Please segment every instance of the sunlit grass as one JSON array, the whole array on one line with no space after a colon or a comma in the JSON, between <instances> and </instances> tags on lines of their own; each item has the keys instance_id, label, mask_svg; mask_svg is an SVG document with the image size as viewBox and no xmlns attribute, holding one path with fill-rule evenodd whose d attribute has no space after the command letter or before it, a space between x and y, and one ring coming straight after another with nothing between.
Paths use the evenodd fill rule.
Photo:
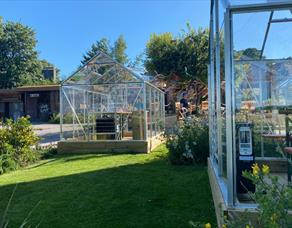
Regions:
<instances>
[{"instance_id":1,"label":"sunlit grass","mask_svg":"<svg viewBox=\"0 0 292 228\"><path fill-rule=\"evenodd\" d=\"M151 154L145 154L99 155L95 154L67 156L58 156L51 160L47 160L28 168L0 176L0 217L4 210L15 185L15 183L19 183L11 203L7 217L11 227L18 226L32 209L37 205L28 222L34 226L41 223L40 227L188 227L188 221L215 222L215 218L206 167L176 166L171 166L166 159L167 150L163 144Z\"/></svg>"}]
</instances>

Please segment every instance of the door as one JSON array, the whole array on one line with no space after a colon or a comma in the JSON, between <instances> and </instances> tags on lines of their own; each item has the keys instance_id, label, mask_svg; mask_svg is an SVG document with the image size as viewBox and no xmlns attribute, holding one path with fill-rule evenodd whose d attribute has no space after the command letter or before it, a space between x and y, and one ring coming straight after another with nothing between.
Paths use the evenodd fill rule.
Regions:
<instances>
[{"instance_id":1,"label":"door","mask_svg":"<svg viewBox=\"0 0 292 228\"><path fill-rule=\"evenodd\" d=\"M27 97L26 106L26 115L29 115L31 118L31 120L34 120L38 118L38 98L36 97Z\"/></svg>"}]
</instances>

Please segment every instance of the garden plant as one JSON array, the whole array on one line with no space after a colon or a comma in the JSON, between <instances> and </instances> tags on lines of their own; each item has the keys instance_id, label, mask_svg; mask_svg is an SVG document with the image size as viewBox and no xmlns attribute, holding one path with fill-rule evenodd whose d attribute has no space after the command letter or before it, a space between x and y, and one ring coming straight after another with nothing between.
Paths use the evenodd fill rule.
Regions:
<instances>
[{"instance_id":1,"label":"garden plant","mask_svg":"<svg viewBox=\"0 0 292 228\"><path fill-rule=\"evenodd\" d=\"M14 121L10 119L6 121L1 123L2 127L0 129L0 174L4 173L10 170L14 170L18 168L18 167L22 167L27 165L35 161L39 158L37 151L32 148L39 141L39 137L35 134L30 123L29 119L25 117L22 117Z\"/></svg>"},{"instance_id":2,"label":"garden plant","mask_svg":"<svg viewBox=\"0 0 292 228\"><path fill-rule=\"evenodd\" d=\"M228 220L228 218L224 217L225 222L224 226L232 228L273 228L287 228L292 226L291 216L287 213L292 209L292 189L288 186L280 182L278 177L274 175L270 174L270 170L269 166L265 165L259 166L256 162L252 167L252 171L244 171L242 175L249 180L255 185L255 193L249 192L251 198L258 206L256 210L258 212L257 216L249 216L246 210L246 216L238 217L236 219L232 219Z\"/></svg>"},{"instance_id":3,"label":"garden plant","mask_svg":"<svg viewBox=\"0 0 292 228\"><path fill-rule=\"evenodd\" d=\"M176 165L189 164L205 164L209 153L209 143L208 128L207 121L203 118L196 117L192 117L183 122L182 125L175 128L173 133L166 135L166 145L169 150L169 159L171 163Z\"/></svg>"}]
</instances>

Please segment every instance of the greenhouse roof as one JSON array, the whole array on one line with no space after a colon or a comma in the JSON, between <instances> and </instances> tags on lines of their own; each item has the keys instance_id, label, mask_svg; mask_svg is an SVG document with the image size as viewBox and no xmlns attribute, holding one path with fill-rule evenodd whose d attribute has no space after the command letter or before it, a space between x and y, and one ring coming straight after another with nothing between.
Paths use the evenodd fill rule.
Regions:
<instances>
[{"instance_id":1,"label":"greenhouse roof","mask_svg":"<svg viewBox=\"0 0 292 228\"><path fill-rule=\"evenodd\" d=\"M102 52L98 52L95 56L82 66L68 78L62 82L62 85L87 85L108 84L119 83L140 82L145 81L137 74L116 61L106 54Z\"/></svg>"}]
</instances>

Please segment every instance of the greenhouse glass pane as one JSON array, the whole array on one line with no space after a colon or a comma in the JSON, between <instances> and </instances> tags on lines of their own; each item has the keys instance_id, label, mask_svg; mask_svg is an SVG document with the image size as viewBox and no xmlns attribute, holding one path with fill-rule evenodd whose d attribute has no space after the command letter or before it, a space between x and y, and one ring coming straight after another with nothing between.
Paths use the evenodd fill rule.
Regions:
<instances>
[{"instance_id":1,"label":"greenhouse glass pane","mask_svg":"<svg viewBox=\"0 0 292 228\"><path fill-rule=\"evenodd\" d=\"M237 14L233 15L233 31L234 59L260 59L262 46L263 44L266 31L270 15L270 12L259 12L257 13L253 13Z\"/></svg>"},{"instance_id":2,"label":"greenhouse glass pane","mask_svg":"<svg viewBox=\"0 0 292 228\"><path fill-rule=\"evenodd\" d=\"M292 35L292 23L288 20L281 20L290 16L291 12L288 10L284 11L270 11L255 13L236 14L233 16L234 38L234 55L235 99L236 123L245 122L252 123L253 129L254 150L256 156L275 157L279 157L283 156L283 148L285 145L285 135L287 131L285 124L285 116L282 110L292 108L292 49L291 45ZM277 136L277 139L273 138L272 136ZM268 26L270 21L270 28Z\"/></svg>"},{"instance_id":3,"label":"greenhouse glass pane","mask_svg":"<svg viewBox=\"0 0 292 228\"><path fill-rule=\"evenodd\" d=\"M263 55L264 55L266 59L281 59L292 58L292 47L291 43L292 39L292 22L286 22L288 23L282 22L284 23L272 23L270 29Z\"/></svg>"},{"instance_id":4,"label":"greenhouse glass pane","mask_svg":"<svg viewBox=\"0 0 292 228\"><path fill-rule=\"evenodd\" d=\"M133 82L140 82L143 80L139 76L122 65L113 60L105 54L100 52L92 59L84 65L77 70L73 75L63 82L63 84L85 84L89 85L93 84L110 83Z\"/></svg>"}]
</instances>

